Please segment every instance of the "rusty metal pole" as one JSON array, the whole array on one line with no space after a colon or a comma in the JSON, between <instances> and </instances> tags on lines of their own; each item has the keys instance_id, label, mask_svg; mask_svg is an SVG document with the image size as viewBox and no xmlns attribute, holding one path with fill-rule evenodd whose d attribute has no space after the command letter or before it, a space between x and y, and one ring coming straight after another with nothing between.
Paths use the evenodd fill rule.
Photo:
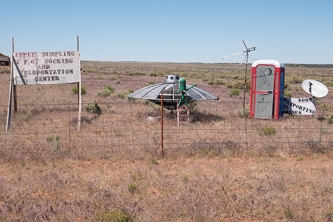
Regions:
<instances>
[{"instance_id":1,"label":"rusty metal pole","mask_svg":"<svg viewBox=\"0 0 333 222\"><path fill-rule=\"evenodd\" d=\"M246 87L247 79L246 77L247 73L248 57L249 50L246 45L244 40L243 39L243 43L246 49L246 63L245 68L244 83L244 89L243 96L244 96L243 101L243 105L244 117L245 115L245 103Z\"/></svg>"},{"instance_id":2,"label":"rusty metal pole","mask_svg":"<svg viewBox=\"0 0 333 222\"><path fill-rule=\"evenodd\" d=\"M78 131L80 131L81 125L81 121L82 99L82 94L81 96L82 91L81 86L82 88L81 77L81 67L79 64L79 82L77 83L78 91L78 110L79 108L78 115ZM79 50L79 36L77 36L77 49L78 53L80 53ZM80 61L79 62L80 64Z\"/></svg>"},{"instance_id":3,"label":"rusty metal pole","mask_svg":"<svg viewBox=\"0 0 333 222\"><path fill-rule=\"evenodd\" d=\"M245 68L244 83L243 104L243 112L245 124L245 128L246 146L248 151L248 146L247 129L247 118L245 110L245 103L246 89L247 79L246 77L247 73L248 57L249 50L246 45L244 39L243 42L246 49L246 63Z\"/></svg>"},{"instance_id":4,"label":"rusty metal pole","mask_svg":"<svg viewBox=\"0 0 333 222\"><path fill-rule=\"evenodd\" d=\"M68 151L70 152L71 147L70 146L70 139L71 135L70 128L70 121L71 123L70 118L70 107L68 110Z\"/></svg>"},{"instance_id":5,"label":"rusty metal pole","mask_svg":"<svg viewBox=\"0 0 333 222\"><path fill-rule=\"evenodd\" d=\"M161 94L161 157L163 157L163 94Z\"/></svg>"}]
</instances>

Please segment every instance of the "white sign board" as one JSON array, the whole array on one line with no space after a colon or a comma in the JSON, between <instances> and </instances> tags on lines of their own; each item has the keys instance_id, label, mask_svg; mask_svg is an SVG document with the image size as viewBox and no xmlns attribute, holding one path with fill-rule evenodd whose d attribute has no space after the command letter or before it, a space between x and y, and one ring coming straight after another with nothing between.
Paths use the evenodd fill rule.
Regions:
<instances>
[{"instance_id":1,"label":"white sign board","mask_svg":"<svg viewBox=\"0 0 333 222\"><path fill-rule=\"evenodd\" d=\"M315 115L316 113L315 99L313 98L284 98L283 101L283 112L284 114L297 115Z\"/></svg>"},{"instance_id":2,"label":"white sign board","mask_svg":"<svg viewBox=\"0 0 333 222\"><path fill-rule=\"evenodd\" d=\"M13 59L14 69L13 67L14 83L16 85L25 85L48 84L54 84L71 83L80 82L80 55L79 51L60 51L58 52L17 52L13 53Z\"/></svg>"}]
</instances>

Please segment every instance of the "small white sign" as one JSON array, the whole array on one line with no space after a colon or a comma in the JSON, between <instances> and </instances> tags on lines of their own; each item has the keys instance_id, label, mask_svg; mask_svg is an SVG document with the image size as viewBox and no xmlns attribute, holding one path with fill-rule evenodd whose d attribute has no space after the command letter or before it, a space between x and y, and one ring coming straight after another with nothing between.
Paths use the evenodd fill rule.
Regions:
<instances>
[{"instance_id":1,"label":"small white sign","mask_svg":"<svg viewBox=\"0 0 333 222\"><path fill-rule=\"evenodd\" d=\"M314 115L316 114L316 110L315 99L313 98L284 98L283 101L283 112L284 114L297 115Z\"/></svg>"},{"instance_id":2,"label":"small white sign","mask_svg":"<svg viewBox=\"0 0 333 222\"><path fill-rule=\"evenodd\" d=\"M56 52L17 52L13 53L13 63L14 85L26 85L47 84L51 84L74 83L80 81L80 55L79 51L60 51Z\"/></svg>"}]
</instances>

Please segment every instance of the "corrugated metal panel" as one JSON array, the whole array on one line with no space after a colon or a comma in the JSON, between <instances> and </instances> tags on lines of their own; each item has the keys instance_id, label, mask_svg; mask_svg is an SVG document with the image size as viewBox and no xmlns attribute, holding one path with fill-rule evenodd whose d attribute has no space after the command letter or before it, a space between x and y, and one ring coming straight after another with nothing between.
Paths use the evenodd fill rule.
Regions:
<instances>
[{"instance_id":1,"label":"corrugated metal panel","mask_svg":"<svg viewBox=\"0 0 333 222\"><path fill-rule=\"evenodd\" d=\"M145 87L134 92L127 97L133 98L142 99L152 100L159 99L159 95L162 93L171 96L171 98L179 99L181 95L181 92L177 94L178 89L179 91L179 85L177 84L160 83ZM188 101L193 100L218 100L219 98L215 96L204 90L197 87L195 87L185 92L187 93L186 94L189 98L188 97ZM192 86L187 84L186 87L189 88Z\"/></svg>"},{"instance_id":2,"label":"corrugated metal panel","mask_svg":"<svg viewBox=\"0 0 333 222\"><path fill-rule=\"evenodd\" d=\"M162 90L165 86L165 84L163 83L158 83L160 84L156 84L145 87L134 92L127 97L133 98L140 99L156 99L158 95ZM151 93L153 90L154 94Z\"/></svg>"}]
</instances>

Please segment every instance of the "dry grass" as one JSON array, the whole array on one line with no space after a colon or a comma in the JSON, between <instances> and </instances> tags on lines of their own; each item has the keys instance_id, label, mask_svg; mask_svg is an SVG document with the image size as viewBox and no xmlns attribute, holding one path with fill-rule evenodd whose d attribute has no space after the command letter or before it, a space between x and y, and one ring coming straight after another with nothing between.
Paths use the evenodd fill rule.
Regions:
<instances>
[{"instance_id":1,"label":"dry grass","mask_svg":"<svg viewBox=\"0 0 333 222\"><path fill-rule=\"evenodd\" d=\"M1 211L4 219L31 220L46 220L65 221L82 220L95 221L99 214L105 211L122 210L131 218L140 221L201 221L278 220L322 221L330 219L332 215L332 176L331 171L332 161L323 155L316 158L268 158L244 159L222 158L215 157L209 158L197 158L159 159L156 165L147 160L129 161L131 160L115 161L104 160L82 161L67 159L45 163L8 164L2 164L1 171Z\"/></svg>"},{"instance_id":2,"label":"dry grass","mask_svg":"<svg viewBox=\"0 0 333 222\"><path fill-rule=\"evenodd\" d=\"M110 221L114 220L125 221L333 221L332 156L332 126L321 117L327 114L328 110L319 110L317 117L287 117L275 122L242 118L242 98L236 96L230 97L226 83L232 83L243 80L244 67L227 64L186 64L111 62L82 62L82 81L87 91L83 98L84 105L94 100L101 107L102 113L96 114L83 111L81 132L77 132L77 96L72 94L72 85L18 86L18 111L12 118L11 133L5 133L9 80L8 72L0 73L1 95L0 134L0 221ZM191 124L177 127L175 114L164 111L164 158L160 158L160 122L147 123L147 116L159 116L159 109L139 100L129 102L126 97L130 90L137 90L151 81L162 82L167 74L173 73L186 77L188 84L194 84L220 97L219 101L201 102L191 110ZM287 75L299 75L313 78L326 76L329 81L333 76L333 69L329 67L286 67ZM297 84L290 84L293 97L307 97ZM109 96L98 96L98 92L107 86L115 87ZM327 97L320 100L319 104L329 104L333 97L330 92ZM249 103L248 92L245 104Z\"/></svg>"}]
</instances>

